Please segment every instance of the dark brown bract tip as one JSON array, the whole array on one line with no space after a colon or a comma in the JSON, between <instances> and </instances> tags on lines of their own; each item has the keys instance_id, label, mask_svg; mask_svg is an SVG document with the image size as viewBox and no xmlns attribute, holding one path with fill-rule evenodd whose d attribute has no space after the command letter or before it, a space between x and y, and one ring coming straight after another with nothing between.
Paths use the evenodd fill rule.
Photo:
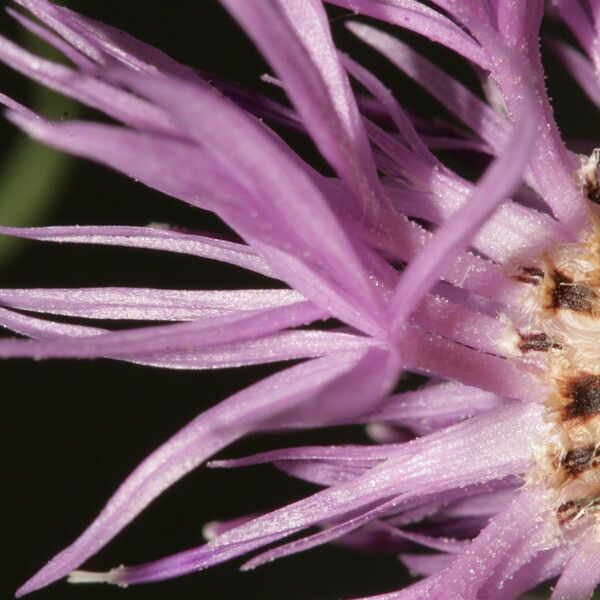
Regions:
<instances>
[{"instance_id":1,"label":"dark brown bract tip","mask_svg":"<svg viewBox=\"0 0 600 600\"><path fill-rule=\"evenodd\" d=\"M562 460L561 465L570 476L574 477L584 472L593 466L593 462L596 457L596 449L595 445L588 445L590 446L581 447L569 450Z\"/></svg>"},{"instance_id":2,"label":"dark brown bract tip","mask_svg":"<svg viewBox=\"0 0 600 600\"><path fill-rule=\"evenodd\" d=\"M568 501L560 505L557 509L557 516L560 526L565 525L574 519L581 516L589 511L594 510L598 507L598 498L582 498L580 499Z\"/></svg>"},{"instance_id":3,"label":"dark brown bract tip","mask_svg":"<svg viewBox=\"0 0 600 600\"><path fill-rule=\"evenodd\" d=\"M578 509L575 501L571 500L560 505L557 510L557 516L560 523L563 524L573 518L577 512Z\"/></svg>"},{"instance_id":4,"label":"dark brown bract tip","mask_svg":"<svg viewBox=\"0 0 600 600\"><path fill-rule=\"evenodd\" d=\"M591 201L597 204L600 204L600 184L596 178L595 181L587 182L584 188L587 198Z\"/></svg>"},{"instance_id":5,"label":"dark brown bract tip","mask_svg":"<svg viewBox=\"0 0 600 600\"><path fill-rule=\"evenodd\" d=\"M540 332L533 333L529 333L519 334L520 338L518 345L520 351L524 353L532 351L538 351L545 352L551 349L562 349L561 344L549 337L546 333Z\"/></svg>"},{"instance_id":6,"label":"dark brown bract tip","mask_svg":"<svg viewBox=\"0 0 600 600\"><path fill-rule=\"evenodd\" d=\"M571 419L576 418L587 419L595 416L600 413L600 375L581 373L568 380L564 386L564 391L567 398L572 401L564 408L565 419Z\"/></svg>"},{"instance_id":7,"label":"dark brown bract tip","mask_svg":"<svg viewBox=\"0 0 600 600\"><path fill-rule=\"evenodd\" d=\"M554 270L552 277L554 285L551 292L549 308L556 310L565 309L580 313L591 314L594 310L597 299L596 293L590 288L584 285L574 283L572 278L557 270Z\"/></svg>"},{"instance_id":8,"label":"dark brown bract tip","mask_svg":"<svg viewBox=\"0 0 600 600\"><path fill-rule=\"evenodd\" d=\"M521 282L531 284L536 286L540 284L544 276L543 270L537 267L519 267L518 272L513 278Z\"/></svg>"}]
</instances>

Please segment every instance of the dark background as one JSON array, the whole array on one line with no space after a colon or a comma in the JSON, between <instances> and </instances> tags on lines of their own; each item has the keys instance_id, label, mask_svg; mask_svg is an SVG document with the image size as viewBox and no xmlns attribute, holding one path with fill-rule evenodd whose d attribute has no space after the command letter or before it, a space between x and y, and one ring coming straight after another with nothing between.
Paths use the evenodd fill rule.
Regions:
<instances>
[{"instance_id":1,"label":"dark background","mask_svg":"<svg viewBox=\"0 0 600 600\"><path fill-rule=\"evenodd\" d=\"M107 361L85 362L66 361L36 362L19 360L0 363L0 434L3 468L3 548L7 554L0 562L1 597L10 597L16 588L85 528L124 477L151 451L200 412L235 391L278 369L280 365L215 372L170 372ZM271 564L249 573L238 573L240 560L172 581L120 590L109 586L72 586L62 582L35 594L39 599L158 598L273 598L308 599L352 597L397 589L407 582L407 574L393 556L372 556L327 546ZM202 543L201 528L205 522L274 508L314 491L315 487L292 480L267 466L231 471L197 470L166 492L115 540L85 565L92 570L105 570L122 563L136 564ZM30 243L12 249L0 270L1 287L53 287L119 285L209 289L251 287L264 283L238 269L186 257L140 251ZM69 3L72 8L126 30L183 62L276 95L257 78L269 69L216 1L179 0L175 3L80 0ZM156 221L178 224L195 229L221 231L223 226L213 217L180 204L104 168L84 161L74 159L54 207L43 224L145 224ZM549 62L550 85L561 124L572 138L597 138L600 122L593 109L555 63ZM344 12L332 11L339 43L381 74L402 101L425 114L442 110L402 77L343 33ZM266 437L239 443L222 455L237 456L262 449L304 443L367 441L359 427L334 431ZM33 92L30 84L1 67L0 88L27 102ZM477 79L453 56L436 48L427 52L474 87ZM23 136L2 122L0 128L2 158L6 161ZM325 168L309 142L286 133L286 139L319 167ZM1 31L14 39L24 38L5 15L0 16ZM49 115L58 118L73 109L60 99ZM423 48L425 44L411 35L403 36Z\"/></svg>"}]
</instances>

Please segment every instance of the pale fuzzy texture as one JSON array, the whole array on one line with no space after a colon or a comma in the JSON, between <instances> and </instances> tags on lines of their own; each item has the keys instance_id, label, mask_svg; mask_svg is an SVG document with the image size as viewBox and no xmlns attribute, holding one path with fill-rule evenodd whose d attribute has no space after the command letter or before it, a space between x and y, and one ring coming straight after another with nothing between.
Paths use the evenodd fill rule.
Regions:
<instances>
[{"instance_id":1,"label":"pale fuzzy texture","mask_svg":"<svg viewBox=\"0 0 600 600\"><path fill-rule=\"evenodd\" d=\"M52 121L0 94L10 120L34 138L68 152L103 163L166 195L217 215L242 241L230 241L164 226L0 227L0 233L50 243L94 244L177 253L223 262L277 281L254 290L163 290L148 288L0 289L0 325L29 339L0 339L2 358L108 358L170 369L205 369L304 359L237 393L203 413L159 447L129 475L86 531L20 588L21 596L69 575L72 583L107 582L124 585L177 577L262 548L245 569L331 541L362 550L392 551L423 581L378 598L513 598L561 574L553 599L588 597L600 579L600 561L592 526L586 520L570 539L559 532L552 493L527 476L553 434L543 403L548 394L545 357L521 355L509 323L525 312L519 268L555 245L574 241L587 221L590 207L574 172L580 162L563 144L545 89L538 44L542 1L466 0L330 0L332 4L411 30L451 49L473 65L483 82L484 100L391 34L363 21L348 21L348 30L403 71L445 106L460 124L424 119L403 109L376 75L336 49L324 5L319 0L221 0L274 70L268 79L285 90L291 107L188 68L126 34L43 0L14 0L40 22L10 8L13 18L68 57L70 66L41 59L0 36L0 59L22 74L105 113L115 123ZM205 526L206 544L142 565L89 574L79 568L171 485L237 439L252 433L365 423L374 445L286 448L234 460L210 462L211 467L234 468L266 463L324 489L268 514L244 516ZM593 99L597 99L598 2L557 0L555 4L585 53L551 42ZM322 176L268 127L274 121L310 138L336 175ZM431 150L438 148L472 157L476 166L492 158L477 181L468 181L439 160ZM393 393L404 370L429 375L433 380L411 392ZM107 320L104 328L53 320L52 316ZM140 320L139 327L110 330L110 322ZM319 322L333 317L339 324L325 331ZM361 84L368 95L354 93L350 77Z\"/></svg>"}]
</instances>

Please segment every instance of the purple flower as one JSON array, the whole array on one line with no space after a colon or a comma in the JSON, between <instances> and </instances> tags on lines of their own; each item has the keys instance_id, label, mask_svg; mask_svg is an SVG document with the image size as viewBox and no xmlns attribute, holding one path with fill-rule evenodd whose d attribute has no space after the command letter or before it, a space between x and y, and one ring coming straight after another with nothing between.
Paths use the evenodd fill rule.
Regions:
<instances>
[{"instance_id":1,"label":"purple flower","mask_svg":"<svg viewBox=\"0 0 600 600\"><path fill-rule=\"evenodd\" d=\"M268 276L289 287L238 291L184 291L129 288L0 290L0 324L30 339L0 340L0 357L109 358L166 368L203 369L305 359L235 394L196 418L146 459L119 488L90 527L19 590L21 596L69 574L72 582L102 581L122 585L173 578L261 548L245 568L331 541L363 549L392 549L421 580L406 589L378 598L513 598L545 581L559 577L552 599L589 598L600 579L600 450L600 369L596 337L600 295L597 152L586 158L573 155L562 142L546 92L538 45L544 2L496 0L331 0L332 4L420 33L462 55L482 78L485 101L393 36L351 19L348 30L423 86L463 124L461 128L439 119L427 122L405 111L375 75L334 47L324 6L318 0L221 0L268 61L291 103L290 108L229 83L207 79L128 35L43 0L17 0L45 26L9 9L21 23L61 51L72 66L50 63L0 37L0 59L23 74L105 113L117 123L51 122L4 96L8 119L32 136L57 148L102 162L168 195L218 215L244 242L234 242L163 227L98 227L0 228L2 234L46 241L147 248L211 258ZM269 461L290 475L318 484L323 490L273 512L206 526L207 544L141 566L116 568L100 574L77 570L169 486L229 444L251 432L369 423L373 446L300 447L211 464L235 468ZM593 101L600 105L598 51L599 4L593 0L556 0L556 6L585 54L556 40L550 42ZM325 177L300 158L267 126L274 121L310 136L337 176ZM439 161L432 148L494 159L475 184ZM109 331L31 315L147 321L147 326ZM432 379L416 392L392 393L402 370L427 374ZM353 93L349 76L362 85L368 96ZM331 318L339 325L324 330L319 321Z\"/></svg>"}]
</instances>

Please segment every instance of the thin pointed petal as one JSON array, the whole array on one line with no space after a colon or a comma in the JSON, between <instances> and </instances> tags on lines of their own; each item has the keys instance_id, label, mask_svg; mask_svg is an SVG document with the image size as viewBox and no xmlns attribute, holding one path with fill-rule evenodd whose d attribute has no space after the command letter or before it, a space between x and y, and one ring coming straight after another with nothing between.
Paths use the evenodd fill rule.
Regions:
<instances>
[{"instance_id":1,"label":"thin pointed petal","mask_svg":"<svg viewBox=\"0 0 600 600\"><path fill-rule=\"evenodd\" d=\"M600 83L596 75L596 72L592 63L579 52L572 47L558 40L551 40L550 47L552 50L564 64L570 74L582 88L592 102L594 102L600 109Z\"/></svg>"},{"instance_id":2,"label":"thin pointed petal","mask_svg":"<svg viewBox=\"0 0 600 600\"><path fill-rule=\"evenodd\" d=\"M136 583L173 577L219 563L288 536L311 525L354 512L406 492L398 501L499 478L525 468L531 460L531 431L540 427L542 416L540 407L520 407L499 410L447 429L442 433L418 440L414 443L423 447L411 458L392 458L352 480L332 487L228 531L212 540L208 545L184 551L179 554L136 567L124 567L119 574L118 583Z\"/></svg>"},{"instance_id":3,"label":"thin pointed petal","mask_svg":"<svg viewBox=\"0 0 600 600\"><path fill-rule=\"evenodd\" d=\"M500 150L508 138L510 129L508 124L488 106L452 77L431 63L395 37L362 23L350 22L347 26L350 31L360 39L377 50L410 77L414 79L447 108L496 150Z\"/></svg>"},{"instance_id":4,"label":"thin pointed petal","mask_svg":"<svg viewBox=\"0 0 600 600\"><path fill-rule=\"evenodd\" d=\"M489 217L499 204L515 191L523 178L524 170L532 151L537 131L537 123L526 110L523 114L528 116L520 121L515 135L505 149L501 158L497 159L486 172L477 186L471 199L437 230L434 236L417 258L411 262L402 275L397 285L389 308L392 321L392 330L397 332L405 320L436 282L458 253L466 249L475 233Z\"/></svg>"},{"instance_id":5,"label":"thin pointed petal","mask_svg":"<svg viewBox=\"0 0 600 600\"><path fill-rule=\"evenodd\" d=\"M551 600L584 600L592 597L596 587L600 582L600 545L596 538L595 531L593 528L586 533L586 538L566 565L565 569L558 581L551 596Z\"/></svg>"},{"instance_id":6,"label":"thin pointed petal","mask_svg":"<svg viewBox=\"0 0 600 600\"><path fill-rule=\"evenodd\" d=\"M287 92L320 150L354 194L367 215L387 214L393 217L390 205L380 185L364 128L348 79L340 61L329 30L326 13L317 1L277 0L267 3L221 1L241 24L277 71Z\"/></svg>"},{"instance_id":7,"label":"thin pointed petal","mask_svg":"<svg viewBox=\"0 0 600 600\"><path fill-rule=\"evenodd\" d=\"M199 235L183 233L163 226L135 227L119 226L64 226L20 228L0 226L0 234L48 242L118 246L162 251L189 255L229 263L274 278L273 272L260 256L249 246L220 239Z\"/></svg>"},{"instance_id":8,"label":"thin pointed petal","mask_svg":"<svg viewBox=\"0 0 600 600\"><path fill-rule=\"evenodd\" d=\"M17 595L23 595L45 586L68 574L101 548L142 511L159 494L198 465L205 459L271 416L319 394L326 393L329 385L353 367L360 355L350 353L341 356L327 357L299 365L272 376L236 394L198 417L147 458L121 486L92 525L70 546L59 554L17 591Z\"/></svg>"},{"instance_id":9,"label":"thin pointed petal","mask_svg":"<svg viewBox=\"0 0 600 600\"><path fill-rule=\"evenodd\" d=\"M198 322L181 323L144 327L121 331L109 332L87 337L45 339L37 341L0 340L0 356L7 358L29 357L46 358L68 357L81 359L108 356L133 359L163 352L174 352L180 350L198 349L256 338L290 327L307 324L326 315L306 301L286 306L217 317L210 317Z\"/></svg>"},{"instance_id":10,"label":"thin pointed petal","mask_svg":"<svg viewBox=\"0 0 600 600\"><path fill-rule=\"evenodd\" d=\"M238 312L257 310L292 304L304 300L302 296L293 290L275 289L200 291L139 288L99 288L47 289L0 289L0 305L15 309L59 315L99 319L182 321L199 320L205 317L215 317Z\"/></svg>"},{"instance_id":11,"label":"thin pointed petal","mask_svg":"<svg viewBox=\"0 0 600 600\"><path fill-rule=\"evenodd\" d=\"M363 14L413 31L427 37L433 41L439 42L455 51L483 68L488 68L489 60L476 41L445 16L418 2L406 0L392 4L388 2L377 0L326 0L330 3L350 9L355 14Z\"/></svg>"}]
</instances>

